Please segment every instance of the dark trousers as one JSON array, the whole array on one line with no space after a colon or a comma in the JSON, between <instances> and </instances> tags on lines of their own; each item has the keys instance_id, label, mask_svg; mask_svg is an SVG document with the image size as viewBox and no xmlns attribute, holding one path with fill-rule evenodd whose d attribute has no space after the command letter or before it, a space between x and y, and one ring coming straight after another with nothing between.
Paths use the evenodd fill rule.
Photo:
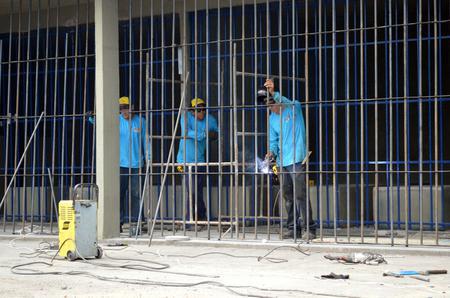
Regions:
<instances>
[{"instance_id":1,"label":"dark trousers","mask_svg":"<svg viewBox=\"0 0 450 298\"><path fill-rule=\"evenodd\" d=\"M189 196L192 195L192 202L193 220L195 220L195 209L196 195L197 197L197 210L198 220L207 220L207 212L205 204L203 198L203 188L205 176L203 173L206 171L205 167L197 167L197 172L201 174L194 174L195 168L193 165L192 170L193 174L192 175L192 185L193 191L190 195L189 182L189 178L188 171L186 177L185 175L187 193L186 202L186 220L190 220Z\"/></svg>"},{"instance_id":2,"label":"dark trousers","mask_svg":"<svg viewBox=\"0 0 450 298\"><path fill-rule=\"evenodd\" d=\"M141 184L139 180L139 172L140 168L131 168L131 176L129 174L130 169L122 167L120 169L120 221L121 225L125 222L131 221L132 222L136 222L138 221L140 197L139 195L141 188ZM131 210L129 210L129 197L131 202ZM131 217L129 212L131 211ZM143 217L140 218L143 220Z\"/></svg>"},{"instance_id":3,"label":"dark trousers","mask_svg":"<svg viewBox=\"0 0 450 298\"><path fill-rule=\"evenodd\" d=\"M296 229L299 233L302 230L306 230L306 198L307 200L306 191L306 178L304 165L298 164L283 167L284 174L283 175L283 194L286 201L286 206L288 217L287 226L289 230L294 230L294 206L295 208L296 223L297 225ZM309 206L308 210L309 222L309 230L314 233L316 228L315 222L312 219L311 203ZM294 180L295 182L295 199L294 196Z\"/></svg>"}]
</instances>

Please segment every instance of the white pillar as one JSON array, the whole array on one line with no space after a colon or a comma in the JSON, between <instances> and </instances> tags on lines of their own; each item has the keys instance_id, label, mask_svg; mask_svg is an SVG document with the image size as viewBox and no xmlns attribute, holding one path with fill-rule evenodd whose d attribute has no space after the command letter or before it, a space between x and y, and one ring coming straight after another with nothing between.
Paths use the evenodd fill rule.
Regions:
<instances>
[{"instance_id":1,"label":"white pillar","mask_svg":"<svg viewBox=\"0 0 450 298\"><path fill-rule=\"evenodd\" d=\"M118 109L119 87L118 8L118 0L95 0L95 35L96 71L95 75L96 103L96 180L99 187L98 222L98 228L99 238L102 239L119 236L120 207L119 194L119 128Z\"/></svg>"}]
</instances>

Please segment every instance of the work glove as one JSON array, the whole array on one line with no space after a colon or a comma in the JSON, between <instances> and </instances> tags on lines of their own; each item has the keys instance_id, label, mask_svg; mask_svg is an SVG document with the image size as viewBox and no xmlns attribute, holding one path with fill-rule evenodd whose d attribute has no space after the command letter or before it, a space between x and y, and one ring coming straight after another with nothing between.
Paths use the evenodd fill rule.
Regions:
<instances>
[{"instance_id":1,"label":"work glove","mask_svg":"<svg viewBox=\"0 0 450 298\"><path fill-rule=\"evenodd\" d=\"M176 168L179 173L184 173L184 171L183 166L177 166L177 168Z\"/></svg>"},{"instance_id":2,"label":"work glove","mask_svg":"<svg viewBox=\"0 0 450 298\"><path fill-rule=\"evenodd\" d=\"M266 160L272 163L273 162L275 162L275 157L272 152L268 152L265 157L265 161Z\"/></svg>"}]
</instances>

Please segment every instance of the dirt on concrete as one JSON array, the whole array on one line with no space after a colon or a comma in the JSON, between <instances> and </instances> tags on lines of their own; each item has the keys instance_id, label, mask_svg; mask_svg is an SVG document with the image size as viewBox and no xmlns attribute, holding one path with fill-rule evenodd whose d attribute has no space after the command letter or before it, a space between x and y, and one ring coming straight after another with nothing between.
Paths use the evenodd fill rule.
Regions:
<instances>
[{"instance_id":1,"label":"dirt on concrete","mask_svg":"<svg viewBox=\"0 0 450 298\"><path fill-rule=\"evenodd\" d=\"M307 252L307 246L299 246L303 253L291 247L281 247L273 251L269 256L272 260L257 258L267 254L273 249L249 247L218 247L184 246L165 244L149 247L145 245L130 245L122 247L109 247L103 244L105 254L102 259L80 260L73 262L57 257L53 260L57 244L50 248L48 242L42 242L37 239L17 238L13 240L0 239L0 296L5 297L181 297L229 297L242 295L252 297L306 297L313 296L348 297L450 297L450 275L431 275L428 282L406 277L401 278L382 276L384 271L445 269L450 268L450 258L446 256L394 255L384 255L387 264L373 265L355 264L347 265L325 259L325 253ZM320 279L320 275L332 273L349 275L349 279L341 280ZM22 267L12 268L17 265L38 262Z\"/></svg>"}]
</instances>

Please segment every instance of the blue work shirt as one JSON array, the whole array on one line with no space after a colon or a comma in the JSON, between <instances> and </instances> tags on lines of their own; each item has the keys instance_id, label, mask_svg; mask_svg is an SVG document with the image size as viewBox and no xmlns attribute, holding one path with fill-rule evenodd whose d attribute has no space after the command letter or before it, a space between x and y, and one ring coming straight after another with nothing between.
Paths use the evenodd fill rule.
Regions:
<instances>
[{"instance_id":1,"label":"blue work shirt","mask_svg":"<svg viewBox=\"0 0 450 298\"><path fill-rule=\"evenodd\" d=\"M147 160L151 160L151 148L149 139L146 141L146 122L145 118L137 115L131 115L131 121L126 119L120 113L119 117L120 137L120 159L119 161L120 167L133 168L139 168L143 166L144 162L144 154L146 152ZM94 124L95 120L93 116L88 118L90 123ZM130 148L131 150L131 161L130 158ZM130 128L130 121L131 123L131 131ZM131 142L131 148L129 147Z\"/></svg>"},{"instance_id":2,"label":"blue work shirt","mask_svg":"<svg viewBox=\"0 0 450 298\"><path fill-rule=\"evenodd\" d=\"M271 113L269 117L269 142L270 150L277 158L277 164L283 167L295 164L303 161L306 155L305 126L300 102L290 100L285 97L281 96L279 92L274 92L274 99L275 101L282 104L281 114Z\"/></svg>"},{"instance_id":3,"label":"blue work shirt","mask_svg":"<svg viewBox=\"0 0 450 298\"><path fill-rule=\"evenodd\" d=\"M131 115L131 121L126 119L121 114L119 115L120 125L120 167L139 168L143 166L144 156L147 156L147 160L151 160L151 148L149 140L146 140L146 121L143 117L135 115ZM131 131L130 128L130 122L131 124ZM130 148L131 150L131 156L130 153Z\"/></svg>"},{"instance_id":4,"label":"blue work shirt","mask_svg":"<svg viewBox=\"0 0 450 298\"><path fill-rule=\"evenodd\" d=\"M200 120L196 119L194 115L190 112L186 112L181 118L181 127L182 135L186 138L180 140L179 145L177 157L177 163L183 163L185 162L189 163L202 162L206 162L205 156L206 144L207 137L208 131L206 131L207 118L208 116L208 127L209 131L218 132L218 128L216 118L210 115L205 115L204 119ZM195 148L197 142L197 161L195 155ZM184 149L186 146L186 161L184 159ZM195 123L197 123L197 135L195 132ZM185 121L185 114L188 120L186 126ZM187 129L187 134L185 130L185 129Z\"/></svg>"}]
</instances>

